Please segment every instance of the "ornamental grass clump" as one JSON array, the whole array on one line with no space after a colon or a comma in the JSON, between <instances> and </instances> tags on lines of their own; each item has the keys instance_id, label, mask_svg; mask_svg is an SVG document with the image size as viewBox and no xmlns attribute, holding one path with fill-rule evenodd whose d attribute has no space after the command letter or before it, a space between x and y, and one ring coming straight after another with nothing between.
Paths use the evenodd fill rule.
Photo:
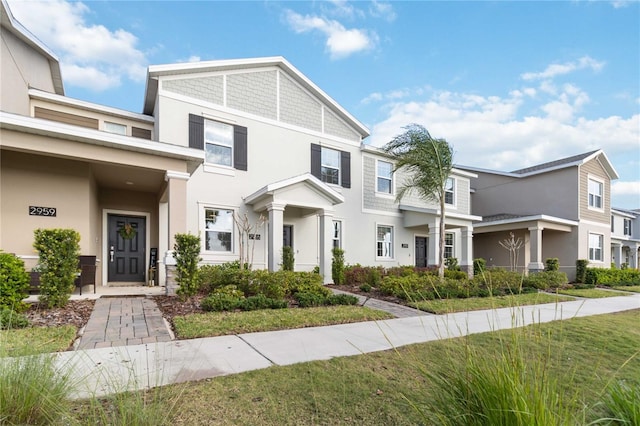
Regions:
<instances>
[{"instance_id":1,"label":"ornamental grass clump","mask_svg":"<svg viewBox=\"0 0 640 426\"><path fill-rule=\"evenodd\" d=\"M72 229L36 229L34 247L39 252L40 286L40 296L39 301L45 308L62 307L66 305L75 286L74 282L80 270L78 262L80 234Z\"/></svg>"}]
</instances>

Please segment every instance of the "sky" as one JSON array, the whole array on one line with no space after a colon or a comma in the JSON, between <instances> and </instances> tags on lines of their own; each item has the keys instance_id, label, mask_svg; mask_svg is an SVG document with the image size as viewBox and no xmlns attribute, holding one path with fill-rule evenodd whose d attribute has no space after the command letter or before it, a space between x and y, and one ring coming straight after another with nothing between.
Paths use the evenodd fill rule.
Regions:
<instances>
[{"instance_id":1,"label":"sky","mask_svg":"<svg viewBox=\"0 0 640 426\"><path fill-rule=\"evenodd\" d=\"M274 56L282 56L369 129L372 134L364 142L381 147L411 123L423 125L433 137L446 139L453 147L455 164L502 171L510 171L602 148L620 176L612 185L612 207L627 209L640 209L640 2L636 1L353 1L91 1L79 2L62 0L40 1L8 0L15 18L59 56L66 96L141 113L147 66L183 62Z\"/></svg>"}]
</instances>

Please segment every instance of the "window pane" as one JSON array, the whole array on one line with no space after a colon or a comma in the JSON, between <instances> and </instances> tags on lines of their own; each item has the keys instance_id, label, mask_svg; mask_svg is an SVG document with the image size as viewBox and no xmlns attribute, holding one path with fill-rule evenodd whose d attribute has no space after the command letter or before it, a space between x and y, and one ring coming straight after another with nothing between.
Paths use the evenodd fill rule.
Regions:
<instances>
[{"instance_id":1,"label":"window pane","mask_svg":"<svg viewBox=\"0 0 640 426\"><path fill-rule=\"evenodd\" d=\"M392 164L387 162L382 161L378 161L378 168L377 172L379 177L384 177L388 179L391 179L392 171Z\"/></svg>"},{"instance_id":2,"label":"window pane","mask_svg":"<svg viewBox=\"0 0 640 426\"><path fill-rule=\"evenodd\" d=\"M209 120L205 120L205 142L209 143L213 143L230 147L234 146L233 145L233 126L226 124L214 121Z\"/></svg>"},{"instance_id":3,"label":"window pane","mask_svg":"<svg viewBox=\"0 0 640 426\"><path fill-rule=\"evenodd\" d=\"M337 169L327 167L323 166L322 168L321 166L321 180L324 182L332 184L339 184L339 170Z\"/></svg>"},{"instance_id":4,"label":"window pane","mask_svg":"<svg viewBox=\"0 0 640 426\"><path fill-rule=\"evenodd\" d=\"M340 152L335 150L329 149L323 147L321 150L321 166L327 166L332 168L339 169L340 165Z\"/></svg>"},{"instance_id":5,"label":"window pane","mask_svg":"<svg viewBox=\"0 0 640 426\"><path fill-rule=\"evenodd\" d=\"M230 166L232 165L232 148L213 144L205 143L206 149L206 162L216 164Z\"/></svg>"},{"instance_id":6,"label":"window pane","mask_svg":"<svg viewBox=\"0 0 640 426\"><path fill-rule=\"evenodd\" d=\"M378 189L378 192L389 193L391 193L391 180L379 177L377 180Z\"/></svg>"},{"instance_id":7,"label":"window pane","mask_svg":"<svg viewBox=\"0 0 640 426\"><path fill-rule=\"evenodd\" d=\"M123 135L126 135L127 128L125 125L114 123L108 122L104 122L104 130L107 132Z\"/></svg>"},{"instance_id":8,"label":"window pane","mask_svg":"<svg viewBox=\"0 0 640 426\"><path fill-rule=\"evenodd\" d=\"M232 251L233 210L205 209L205 249L209 251Z\"/></svg>"},{"instance_id":9,"label":"window pane","mask_svg":"<svg viewBox=\"0 0 640 426\"><path fill-rule=\"evenodd\" d=\"M390 258L393 257L392 248L392 227L380 226L377 229L377 257L386 257Z\"/></svg>"}]
</instances>

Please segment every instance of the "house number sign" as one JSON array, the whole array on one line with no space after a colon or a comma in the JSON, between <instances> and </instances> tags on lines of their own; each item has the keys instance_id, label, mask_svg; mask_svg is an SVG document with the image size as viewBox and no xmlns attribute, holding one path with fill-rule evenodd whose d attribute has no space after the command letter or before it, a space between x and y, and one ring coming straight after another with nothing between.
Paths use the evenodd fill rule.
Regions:
<instances>
[{"instance_id":1,"label":"house number sign","mask_svg":"<svg viewBox=\"0 0 640 426\"><path fill-rule=\"evenodd\" d=\"M52 207L30 206L29 207L29 215L32 216L41 216L56 217L57 211L57 209Z\"/></svg>"}]
</instances>

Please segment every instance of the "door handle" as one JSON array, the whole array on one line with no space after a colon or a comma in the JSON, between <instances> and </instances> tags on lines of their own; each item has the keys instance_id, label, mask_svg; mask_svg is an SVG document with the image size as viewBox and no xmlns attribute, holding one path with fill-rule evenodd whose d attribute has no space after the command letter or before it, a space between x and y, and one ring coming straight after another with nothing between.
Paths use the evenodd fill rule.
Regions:
<instances>
[{"instance_id":1,"label":"door handle","mask_svg":"<svg viewBox=\"0 0 640 426\"><path fill-rule=\"evenodd\" d=\"M110 262L113 262L114 260L114 246L110 246L110 253L109 251L110 257Z\"/></svg>"}]
</instances>

